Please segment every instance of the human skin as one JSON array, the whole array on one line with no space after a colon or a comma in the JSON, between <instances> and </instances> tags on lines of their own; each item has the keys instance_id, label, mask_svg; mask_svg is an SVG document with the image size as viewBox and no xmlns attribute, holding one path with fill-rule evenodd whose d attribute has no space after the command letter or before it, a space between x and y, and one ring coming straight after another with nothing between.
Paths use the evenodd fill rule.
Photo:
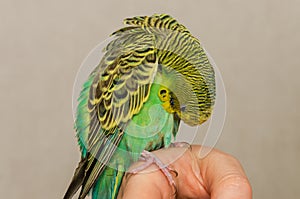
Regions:
<instances>
[{"instance_id":1,"label":"human skin","mask_svg":"<svg viewBox=\"0 0 300 199\"><path fill-rule=\"evenodd\" d=\"M199 158L199 153L201 146L197 145L193 145L190 147L172 147L167 149L163 149L153 152L164 164L172 163L168 166L175 182L176 188L170 184L166 177L158 168L155 164L153 164L137 174L132 174L128 173L123 180L119 193L118 199L159 199L182 198L221 199L225 198L236 199L252 199L252 189L245 173L241 165L237 159L230 155L215 149L212 150L208 155L203 158ZM132 166L132 169L144 163L141 161Z\"/></svg>"}]
</instances>

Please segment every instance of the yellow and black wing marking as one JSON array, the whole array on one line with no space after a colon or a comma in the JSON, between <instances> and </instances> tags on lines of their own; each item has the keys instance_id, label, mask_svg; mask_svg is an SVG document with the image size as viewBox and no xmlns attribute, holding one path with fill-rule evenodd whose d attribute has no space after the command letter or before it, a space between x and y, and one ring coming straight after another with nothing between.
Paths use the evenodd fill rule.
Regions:
<instances>
[{"instance_id":1,"label":"yellow and black wing marking","mask_svg":"<svg viewBox=\"0 0 300 199\"><path fill-rule=\"evenodd\" d=\"M92 117L92 121L98 119L102 129L109 130L117 126L122 127L131 119L133 115L139 112L143 104L149 98L150 84L154 77L157 66L156 52L153 43L153 36L140 29L139 30L124 32L120 35L107 46L107 51L104 58L101 62L99 74L94 81L93 88L90 93L89 109Z\"/></svg>"},{"instance_id":2,"label":"yellow and black wing marking","mask_svg":"<svg viewBox=\"0 0 300 199\"><path fill-rule=\"evenodd\" d=\"M88 159L85 171L85 177L82 184L81 197L86 195L94 184L100 174L106 166L119 143L123 135L127 123L134 115L138 113L149 97L151 84L155 74L157 66L156 52L153 43L153 36L142 29L131 29L118 34L114 40L110 42L106 48L106 52L98 67L98 72L94 79L93 83L90 89L88 105L88 109L90 113L90 131L88 137Z\"/></svg>"}]
</instances>

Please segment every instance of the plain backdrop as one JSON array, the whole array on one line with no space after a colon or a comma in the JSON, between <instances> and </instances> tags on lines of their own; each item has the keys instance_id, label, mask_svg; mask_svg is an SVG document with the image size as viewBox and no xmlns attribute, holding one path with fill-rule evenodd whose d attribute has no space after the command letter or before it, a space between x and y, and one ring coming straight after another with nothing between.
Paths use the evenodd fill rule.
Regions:
<instances>
[{"instance_id":1,"label":"plain backdrop","mask_svg":"<svg viewBox=\"0 0 300 199\"><path fill-rule=\"evenodd\" d=\"M0 121L1 127L0 151L1 155L0 166L0 198L61 199L70 180L79 157L79 153L73 128L72 105L72 89L77 70L89 51L106 38L111 33L122 26L122 20L127 17L139 15L151 15L155 13L168 13L186 26L202 42L213 57L223 75L227 93L227 117L223 132L216 147L237 157L243 165L252 185L255 198L272 199L299 197L300 161L299 157L300 147L299 125L300 121L300 83L299 79L300 69L300 22L300 1L294 0L218 0L203 1L189 0L168 0L164 1L152 0L129 0L125 1L107 0L74 1L16 0L0 0Z\"/></svg>"}]
</instances>

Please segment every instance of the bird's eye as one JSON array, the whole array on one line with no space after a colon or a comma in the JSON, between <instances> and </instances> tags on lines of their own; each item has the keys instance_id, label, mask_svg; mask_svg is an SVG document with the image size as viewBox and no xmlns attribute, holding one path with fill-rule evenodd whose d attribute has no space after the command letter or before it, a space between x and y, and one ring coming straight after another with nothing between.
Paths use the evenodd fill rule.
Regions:
<instances>
[{"instance_id":1,"label":"bird's eye","mask_svg":"<svg viewBox=\"0 0 300 199\"><path fill-rule=\"evenodd\" d=\"M164 89L163 89L161 90L160 91L160 95L163 95L167 93L168 92Z\"/></svg>"}]
</instances>

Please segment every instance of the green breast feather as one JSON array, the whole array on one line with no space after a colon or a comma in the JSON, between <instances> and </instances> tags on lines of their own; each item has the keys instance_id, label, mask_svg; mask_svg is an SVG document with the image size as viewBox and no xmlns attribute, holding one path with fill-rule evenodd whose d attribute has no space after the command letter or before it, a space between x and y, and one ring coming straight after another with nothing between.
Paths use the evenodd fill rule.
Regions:
<instances>
[{"instance_id":1,"label":"green breast feather","mask_svg":"<svg viewBox=\"0 0 300 199\"><path fill-rule=\"evenodd\" d=\"M75 124L78 141L82 154L81 160L76 170L70 185L63 199L71 198L81 188L79 198L85 198L90 191L93 199L116 199L124 174L130 165L137 160L143 150L152 151L164 147L168 147L178 131L180 120L191 126L199 125L207 120L211 114L215 98L215 88L214 71L205 53L198 40L182 25L169 15L163 14L156 14L152 16L142 16L125 19L124 22L127 26L117 31L112 34L113 39L104 49L104 55L99 64L94 70L84 85L78 100L77 116Z\"/></svg>"}]
</instances>

